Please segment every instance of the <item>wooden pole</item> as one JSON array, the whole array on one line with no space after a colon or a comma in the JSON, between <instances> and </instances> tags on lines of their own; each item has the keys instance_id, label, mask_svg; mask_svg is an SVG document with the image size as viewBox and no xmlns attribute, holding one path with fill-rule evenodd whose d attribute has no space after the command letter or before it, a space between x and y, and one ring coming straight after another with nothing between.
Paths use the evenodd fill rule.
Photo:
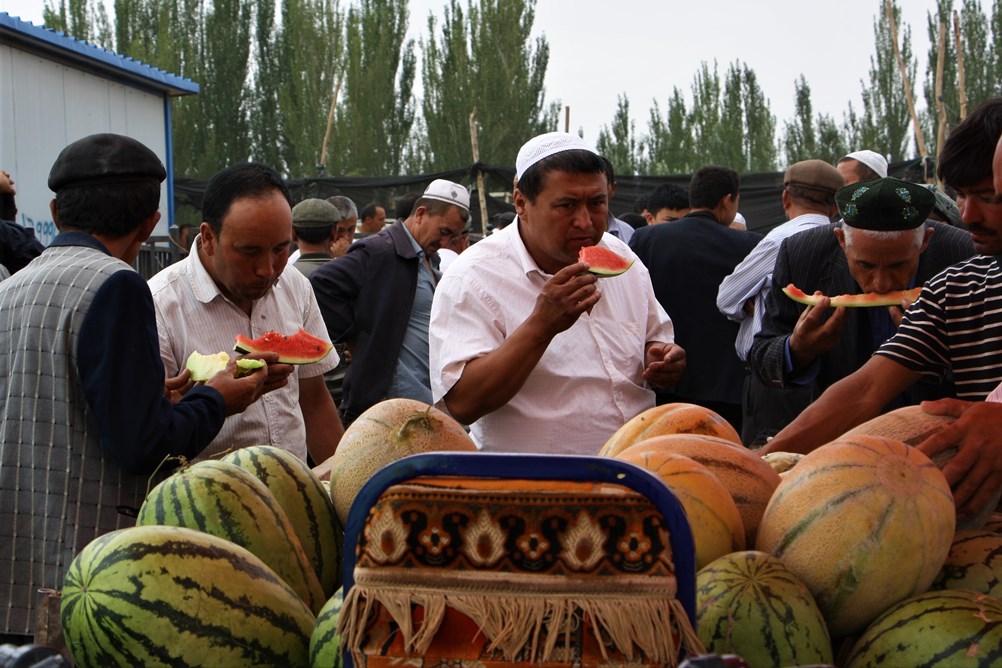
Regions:
<instances>
[{"instance_id":1,"label":"wooden pole","mask_svg":"<svg viewBox=\"0 0 1002 668\"><path fill-rule=\"evenodd\" d=\"M943 80L947 26L944 21L940 21L938 40L938 48L936 68L935 89L936 108L938 120L936 142L936 159L941 155L945 139L947 124L947 114L943 97ZM937 178L936 183L940 185Z\"/></svg>"},{"instance_id":2,"label":"wooden pole","mask_svg":"<svg viewBox=\"0 0 1002 668\"><path fill-rule=\"evenodd\" d=\"M894 52L902 80L915 134L920 157L924 160L928 157L928 153L916 110L904 61L898 46L897 31L893 9L893 0L886 0L886 11L892 39Z\"/></svg>"},{"instance_id":3,"label":"wooden pole","mask_svg":"<svg viewBox=\"0 0 1002 668\"><path fill-rule=\"evenodd\" d=\"M961 39L959 14L955 9L953 13L954 23L954 31L957 56L958 78L958 93L960 104L960 121L964 120L967 114L966 82L965 77L964 54L963 44Z\"/></svg>"},{"instance_id":4,"label":"wooden pole","mask_svg":"<svg viewBox=\"0 0 1002 668\"><path fill-rule=\"evenodd\" d=\"M565 132L570 133L570 107L565 105Z\"/></svg>"},{"instance_id":5,"label":"wooden pole","mask_svg":"<svg viewBox=\"0 0 1002 668\"><path fill-rule=\"evenodd\" d=\"M327 154L327 148L332 131L336 102L339 95L339 91L343 82L343 72L335 87L327 118L326 128L322 146L321 148L319 165L326 166Z\"/></svg>"},{"instance_id":6,"label":"wooden pole","mask_svg":"<svg viewBox=\"0 0 1002 668\"><path fill-rule=\"evenodd\" d=\"M477 187L481 212L481 234L486 237L487 231L487 209L486 194L484 190L484 183L483 174L478 166L477 173ZM478 135L476 127L476 108L474 107L469 117L471 141L474 163L480 163L478 141Z\"/></svg>"}]
</instances>

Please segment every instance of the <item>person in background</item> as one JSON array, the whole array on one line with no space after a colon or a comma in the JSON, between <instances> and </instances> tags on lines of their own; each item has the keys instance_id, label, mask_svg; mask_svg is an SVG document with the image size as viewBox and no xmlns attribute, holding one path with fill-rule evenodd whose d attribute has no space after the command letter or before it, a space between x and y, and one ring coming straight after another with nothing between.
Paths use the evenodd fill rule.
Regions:
<instances>
[{"instance_id":1,"label":"person in background","mask_svg":"<svg viewBox=\"0 0 1002 668\"><path fill-rule=\"evenodd\" d=\"M643 214L647 220L648 226L666 222L674 222L689 214L690 208L689 192L685 188L669 183L665 183L656 187L645 199L646 209Z\"/></svg>"},{"instance_id":2,"label":"person in background","mask_svg":"<svg viewBox=\"0 0 1002 668\"><path fill-rule=\"evenodd\" d=\"M0 281L26 266L33 259L41 254L45 247L35 237L33 230L27 229L16 223L17 209L15 201L16 191L13 180L8 172L0 169Z\"/></svg>"},{"instance_id":3,"label":"person in background","mask_svg":"<svg viewBox=\"0 0 1002 668\"><path fill-rule=\"evenodd\" d=\"M624 242L628 243L634 232L634 228L620 219L616 218L610 209L608 216L606 231ZM614 167L610 160L602 155L602 160L606 168L606 175L609 185L609 201L611 202L615 192L616 186Z\"/></svg>"},{"instance_id":4,"label":"person in background","mask_svg":"<svg viewBox=\"0 0 1002 668\"><path fill-rule=\"evenodd\" d=\"M377 233L383 229L386 223L385 209L376 202L370 202L360 211L360 225L355 238L360 238Z\"/></svg>"},{"instance_id":5,"label":"person in background","mask_svg":"<svg viewBox=\"0 0 1002 668\"><path fill-rule=\"evenodd\" d=\"M867 181L888 176L888 164L886 158L875 151L864 149L847 154L838 161L836 168L842 176L845 185L852 185L861 181Z\"/></svg>"},{"instance_id":6,"label":"person in background","mask_svg":"<svg viewBox=\"0 0 1002 668\"><path fill-rule=\"evenodd\" d=\"M238 333L253 339L273 331L287 336L301 330L326 340L326 331L310 282L296 269L286 271L292 236L292 208L288 189L276 171L260 163L244 163L225 168L212 177L203 198L203 221L188 258L161 271L149 280L156 309L161 357L169 374L179 372L192 351L208 353L232 349ZM268 382L272 393L240 415L229 417L220 432L201 456L205 457L254 444L269 444L319 464L333 454L343 431L334 403L322 375L337 366L340 358L332 352L317 363L300 365L270 364Z\"/></svg>"},{"instance_id":7,"label":"person in background","mask_svg":"<svg viewBox=\"0 0 1002 668\"><path fill-rule=\"evenodd\" d=\"M155 313L149 287L131 265L159 220L160 185L167 174L158 156L137 140L117 134L95 134L75 141L61 151L49 172L48 185L56 194L49 207L61 232L36 260L0 285L0 475L0 643L29 643L35 626L34 606L41 588L59 590L73 556L99 535L134 524L134 514L159 476L150 477L168 457L196 457L218 433L226 415L240 413L265 392L265 369L237 378L233 363L201 386L192 387L187 371L167 379L158 351Z\"/></svg>"},{"instance_id":8,"label":"person in background","mask_svg":"<svg viewBox=\"0 0 1002 668\"><path fill-rule=\"evenodd\" d=\"M335 206L322 199L309 198L293 206L293 237L299 248L300 254L293 266L308 278L313 270L332 259L331 248L337 238L337 226L340 222L340 215Z\"/></svg>"},{"instance_id":9,"label":"person in background","mask_svg":"<svg viewBox=\"0 0 1002 668\"><path fill-rule=\"evenodd\" d=\"M352 358L343 383L342 410L346 424L350 424L365 410L383 399L401 397L431 403L428 343L428 328L432 300L441 276L433 263L438 250L454 238L464 236L469 216L469 194L463 185L440 179L432 182L417 201L406 220L396 222L381 232L353 243L346 255L326 264L310 276L330 336L333 341L348 343Z\"/></svg>"},{"instance_id":10,"label":"person in background","mask_svg":"<svg viewBox=\"0 0 1002 668\"><path fill-rule=\"evenodd\" d=\"M471 424L471 435L482 450L595 455L614 431L635 415L655 405L651 387L674 384L685 368L685 351L675 344L671 321L655 300L647 269L637 260L626 273L609 279L597 279L578 258L581 247L597 245L630 259L636 258L625 243L604 232L608 217L608 185L605 163L580 137L556 131L535 137L522 146L516 159L515 222L470 247L452 265L435 291L429 335L433 398L462 423Z\"/></svg>"},{"instance_id":11,"label":"person in background","mask_svg":"<svg viewBox=\"0 0 1002 668\"><path fill-rule=\"evenodd\" d=\"M699 168L692 177L688 191L691 209L688 214L670 224L654 224L636 232L629 245L649 269L654 291L660 304L672 317L677 342L687 351L688 370L676 386L658 391L658 403L686 402L703 406L716 412L741 432L741 398L745 367L734 351L738 325L721 314L716 305L718 286L749 253L762 237L758 234L728 228L739 206L739 176L734 170L719 165Z\"/></svg>"},{"instance_id":12,"label":"person in background","mask_svg":"<svg viewBox=\"0 0 1002 668\"><path fill-rule=\"evenodd\" d=\"M772 285L773 269L783 240L801 232L819 227L827 227L836 213L835 194L844 184L842 175L827 162L814 159L794 163L785 172L781 201L788 221L772 229L720 284L717 294L717 306L722 314L740 325L734 348L738 356L745 363L756 333L760 330L766 310L765 299ZM742 439L746 445L754 445L764 432L771 436L792 419L812 396L800 397L795 390L777 390L761 382L755 374L745 374L742 397Z\"/></svg>"},{"instance_id":13,"label":"person in background","mask_svg":"<svg viewBox=\"0 0 1002 668\"><path fill-rule=\"evenodd\" d=\"M325 200L336 208L341 219L336 225L335 237L330 247L330 253L332 257L339 257L345 254L354 238L358 217L357 209L355 204L349 197L337 195L330 197Z\"/></svg>"}]
</instances>

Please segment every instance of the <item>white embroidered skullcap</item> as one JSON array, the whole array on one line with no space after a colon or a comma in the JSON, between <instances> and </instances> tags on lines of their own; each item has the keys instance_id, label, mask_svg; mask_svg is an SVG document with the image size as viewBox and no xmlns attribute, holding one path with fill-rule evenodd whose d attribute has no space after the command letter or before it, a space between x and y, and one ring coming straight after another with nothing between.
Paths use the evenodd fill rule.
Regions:
<instances>
[{"instance_id":1,"label":"white embroidered skullcap","mask_svg":"<svg viewBox=\"0 0 1002 668\"><path fill-rule=\"evenodd\" d=\"M854 159L864 164L872 170L881 178L887 177L888 173L888 164L886 159L883 155L871 150L860 150L846 155L843 159Z\"/></svg>"},{"instance_id":2,"label":"white embroidered skullcap","mask_svg":"<svg viewBox=\"0 0 1002 668\"><path fill-rule=\"evenodd\" d=\"M470 197L469 193L465 187L459 184L443 179L436 179L429 184L422 196L424 198L429 198L443 201L457 206L469 212Z\"/></svg>"},{"instance_id":3,"label":"white embroidered skullcap","mask_svg":"<svg viewBox=\"0 0 1002 668\"><path fill-rule=\"evenodd\" d=\"M516 180L520 180L522 176L530 167L544 159L562 151L573 150L583 150L598 155L582 138L572 134L563 132L550 132L535 137L527 141L518 152L516 160Z\"/></svg>"}]
</instances>

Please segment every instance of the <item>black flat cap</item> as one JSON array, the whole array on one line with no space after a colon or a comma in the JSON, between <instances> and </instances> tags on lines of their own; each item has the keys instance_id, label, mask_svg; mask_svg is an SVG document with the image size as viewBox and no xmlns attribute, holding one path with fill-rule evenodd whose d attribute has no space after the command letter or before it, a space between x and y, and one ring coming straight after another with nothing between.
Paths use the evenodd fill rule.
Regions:
<instances>
[{"instance_id":1,"label":"black flat cap","mask_svg":"<svg viewBox=\"0 0 1002 668\"><path fill-rule=\"evenodd\" d=\"M935 202L935 196L922 185L904 181L891 177L886 177L845 186L836 193L835 199L845 223L855 228L879 231L890 231L914 229L922 225L932 212Z\"/></svg>"},{"instance_id":2,"label":"black flat cap","mask_svg":"<svg viewBox=\"0 0 1002 668\"><path fill-rule=\"evenodd\" d=\"M130 137L109 133L102 133L88 136L71 143L61 151L50 171L48 178L48 187L54 192L69 186L75 186L150 180L161 182L166 178L165 168L155 153L143 144Z\"/></svg>"}]
</instances>

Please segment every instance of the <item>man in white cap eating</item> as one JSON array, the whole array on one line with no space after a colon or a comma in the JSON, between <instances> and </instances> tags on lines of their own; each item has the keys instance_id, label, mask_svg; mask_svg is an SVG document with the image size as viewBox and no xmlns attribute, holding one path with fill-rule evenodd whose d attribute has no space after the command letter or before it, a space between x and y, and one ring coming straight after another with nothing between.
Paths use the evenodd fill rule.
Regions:
<instances>
[{"instance_id":1,"label":"man in white cap eating","mask_svg":"<svg viewBox=\"0 0 1002 668\"><path fill-rule=\"evenodd\" d=\"M455 261L440 283L433 301L430 334L432 393L458 421L471 425L471 436L484 451L499 451L594 455L621 424L655 404L651 387L674 384L685 369L685 352L675 344L672 323L655 298L647 270L625 243L606 233L608 186L604 161L576 135L554 132L531 138L517 153L514 198L517 221L472 247ZM581 248L596 244L634 262L624 274L598 279L578 257Z\"/></svg>"},{"instance_id":2,"label":"man in white cap eating","mask_svg":"<svg viewBox=\"0 0 1002 668\"><path fill-rule=\"evenodd\" d=\"M417 200L409 216L353 244L346 254L316 269L310 276L332 342L349 344L352 359L344 380L341 410L345 424L349 424L370 406L385 399L403 397L431 403L428 345L428 326L432 300L441 276L432 261L438 250L453 238L464 234L469 215L469 194L464 186L441 179L432 182Z\"/></svg>"}]
</instances>

